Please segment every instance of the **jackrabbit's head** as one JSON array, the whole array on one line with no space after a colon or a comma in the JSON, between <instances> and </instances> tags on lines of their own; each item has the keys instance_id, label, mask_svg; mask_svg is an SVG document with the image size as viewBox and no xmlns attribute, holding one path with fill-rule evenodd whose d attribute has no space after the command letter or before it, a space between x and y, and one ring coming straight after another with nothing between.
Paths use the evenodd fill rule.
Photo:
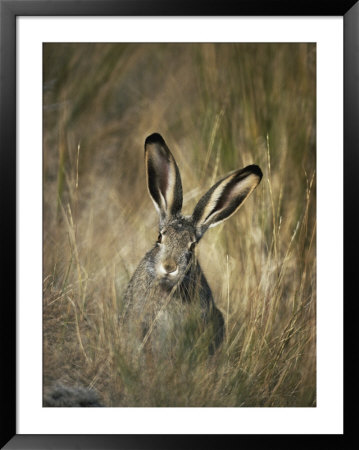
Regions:
<instances>
[{"instance_id":1,"label":"jackrabbit's head","mask_svg":"<svg viewBox=\"0 0 359 450\"><path fill-rule=\"evenodd\" d=\"M152 268L153 274L164 287L171 288L182 280L194 260L194 253L195 247L207 229L220 223L235 213L259 183L262 177L261 169L255 165L251 165L239 170L230 173L215 184L198 202L191 216L183 216L181 213L183 197L180 173L174 158L161 135L154 133L145 140L145 156L148 190L160 217L159 226L159 235L153 255Z\"/></svg>"}]
</instances>

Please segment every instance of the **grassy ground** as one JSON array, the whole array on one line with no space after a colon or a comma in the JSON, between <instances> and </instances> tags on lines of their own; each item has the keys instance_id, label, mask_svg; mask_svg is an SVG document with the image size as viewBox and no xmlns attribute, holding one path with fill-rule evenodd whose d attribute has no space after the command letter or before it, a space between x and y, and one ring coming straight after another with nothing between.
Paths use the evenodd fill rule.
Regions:
<instances>
[{"instance_id":1,"label":"grassy ground","mask_svg":"<svg viewBox=\"0 0 359 450\"><path fill-rule=\"evenodd\" d=\"M58 380L68 385L80 384L95 389L106 406L316 406L316 84L316 59L315 44L45 44L44 51L43 253L43 325L44 387ZM260 165L264 175L262 182L242 208L225 223L209 230L199 245L199 259L213 292L216 303L225 317L227 333L222 347L210 362L204 357L192 358L185 354L182 359L160 367L150 363L141 368L120 349L126 338L118 327L117 318L125 288L139 261L157 238L157 215L146 189L143 153L144 138L155 131L162 134L175 157L181 172L184 191L184 213L190 213L199 198L216 180L229 171L253 163Z\"/></svg>"}]
</instances>

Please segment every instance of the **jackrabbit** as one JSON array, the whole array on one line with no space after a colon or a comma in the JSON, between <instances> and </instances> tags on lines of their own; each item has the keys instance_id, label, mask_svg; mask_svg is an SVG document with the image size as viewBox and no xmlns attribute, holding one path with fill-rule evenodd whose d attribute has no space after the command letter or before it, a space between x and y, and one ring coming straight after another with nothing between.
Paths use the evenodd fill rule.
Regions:
<instances>
[{"instance_id":1,"label":"jackrabbit","mask_svg":"<svg viewBox=\"0 0 359 450\"><path fill-rule=\"evenodd\" d=\"M146 254L133 274L124 295L124 310L120 316L120 323L129 325L132 334L138 332L139 346L143 347L149 339L153 352L167 356L172 354L174 345L184 336L185 342L193 345L199 337L206 333L210 343L209 350L211 354L221 344L225 331L223 315L215 305L212 293L195 255L195 248L207 229L220 223L235 213L260 182L262 175L261 169L255 165L250 165L242 169L231 172L219 181L199 200L191 216L185 216L181 214L183 196L180 173L175 160L161 135L156 132L145 139L145 159L148 190L159 216L159 235L154 247Z\"/></svg>"}]
</instances>

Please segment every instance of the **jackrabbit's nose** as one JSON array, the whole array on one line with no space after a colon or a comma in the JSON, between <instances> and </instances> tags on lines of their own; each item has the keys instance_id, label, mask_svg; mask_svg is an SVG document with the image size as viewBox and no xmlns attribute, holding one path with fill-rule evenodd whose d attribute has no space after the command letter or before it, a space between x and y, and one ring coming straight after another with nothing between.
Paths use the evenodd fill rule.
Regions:
<instances>
[{"instance_id":1,"label":"jackrabbit's nose","mask_svg":"<svg viewBox=\"0 0 359 450\"><path fill-rule=\"evenodd\" d=\"M167 261L162 265L165 272L169 274L172 274L177 271L177 266L175 262L173 261Z\"/></svg>"}]
</instances>

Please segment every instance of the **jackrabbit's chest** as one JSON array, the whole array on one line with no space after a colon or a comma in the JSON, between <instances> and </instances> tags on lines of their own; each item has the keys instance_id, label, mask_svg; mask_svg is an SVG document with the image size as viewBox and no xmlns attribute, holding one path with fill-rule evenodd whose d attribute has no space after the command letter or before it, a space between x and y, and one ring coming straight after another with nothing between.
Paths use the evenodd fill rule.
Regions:
<instances>
[{"instance_id":1,"label":"jackrabbit's chest","mask_svg":"<svg viewBox=\"0 0 359 450\"><path fill-rule=\"evenodd\" d=\"M172 328L183 323L193 316L196 316L197 310L195 302L187 299L176 293L169 294L169 293L158 288L158 291L149 298L147 297L143 308L147 313L148 318L164 328L168 327Z\"/></svg>"},{"instance_id":2,"label":"jackrabbit's chest","mask_svg":"<svg viewBox=\"0 0 359 450\"><path fill-rule=\"evenodd\" d=\"M168 352L173 352L175 348L180 348L184 345L188 345L195 337L202 328L203 320L200 310L191 304L183 302L181 298L173 298L168 304L158 310L152 320L152 330L150 340L152 345L152 349L157 353L164 354L168 354Z\"/></svg>"}]
</instances>

